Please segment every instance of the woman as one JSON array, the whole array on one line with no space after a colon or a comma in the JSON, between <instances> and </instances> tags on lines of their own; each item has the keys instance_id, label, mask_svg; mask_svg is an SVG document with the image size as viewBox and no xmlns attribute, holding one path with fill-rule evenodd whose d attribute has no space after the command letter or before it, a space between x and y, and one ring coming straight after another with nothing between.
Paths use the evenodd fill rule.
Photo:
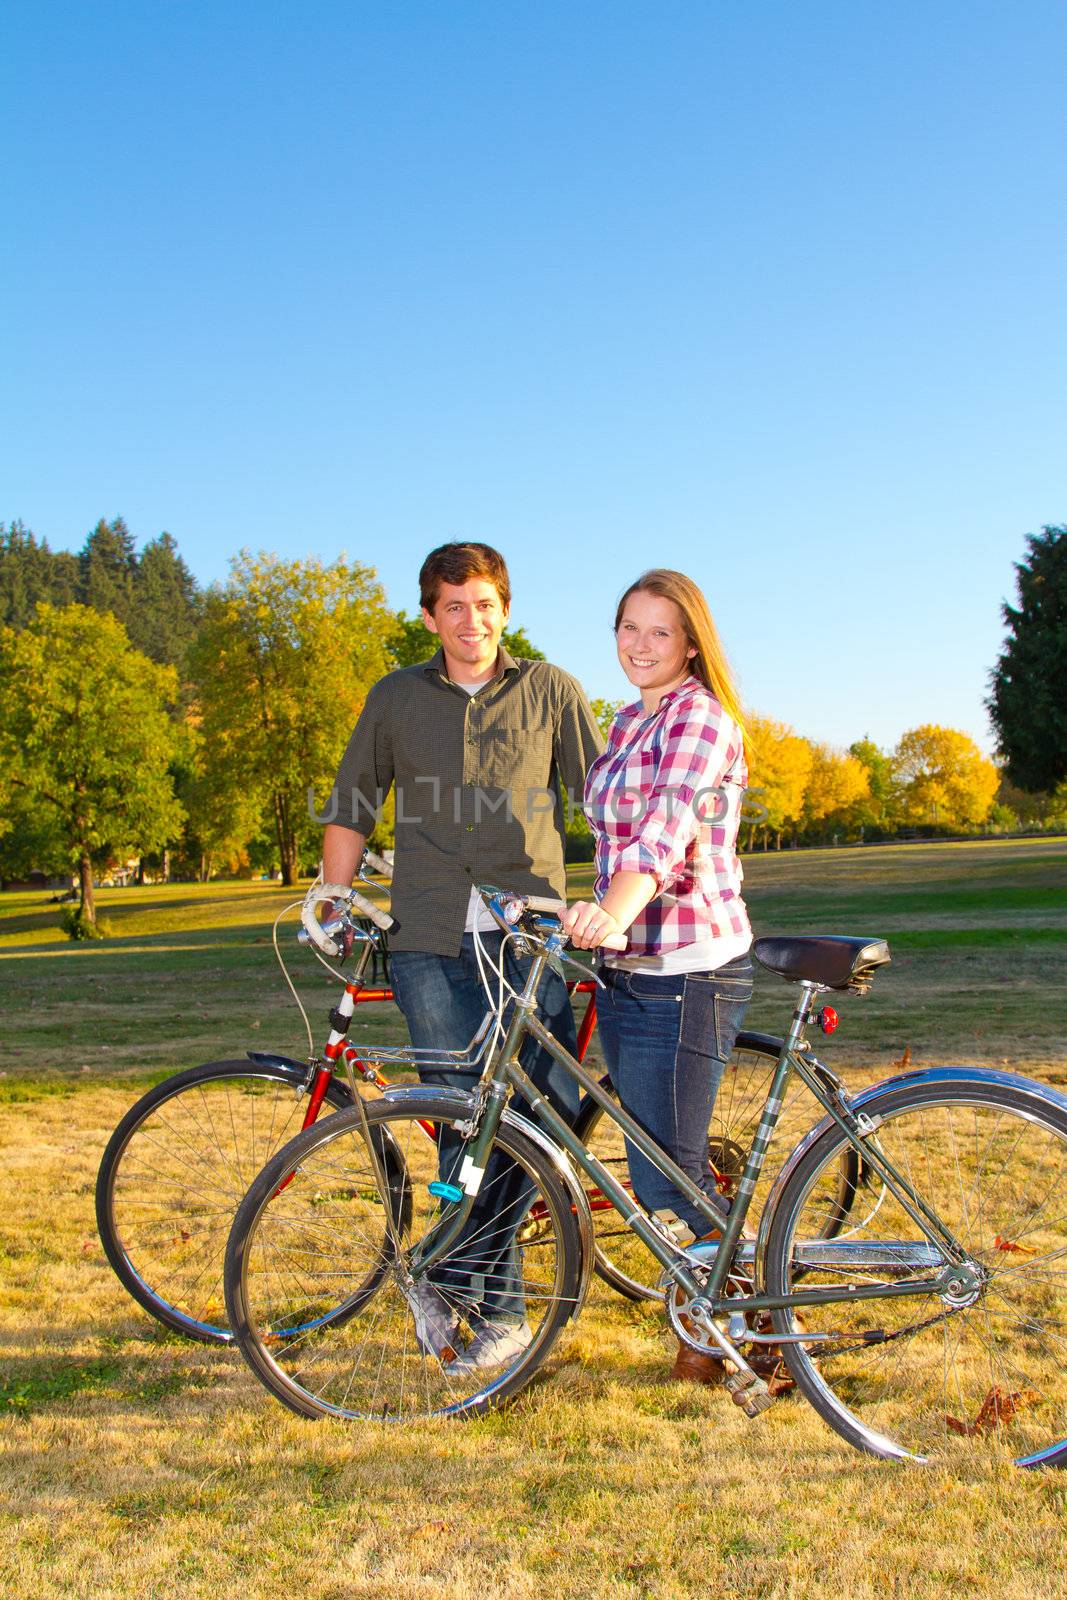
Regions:
<instances>
[{"instance_id":1,"label":"woman","mask_svg":"<svg viewBox=\"0 0 1067 1600\"><path fill-rule=\"evenodd\" d=\"M584 801L596 841L596 901L573 904L562 919L574 945L594 949L610 934L628 934L627 954L607 957L600 973L607 988L597 998L599 1032L610 1074L622 1102L723 1214L728 1208L717 1194L707 1160L707 1131L714 1100L752 991L751 928L740 890L742 874L735 847L746 774L742 710L705 598L690 578L669 569L653 569L633 583L619 602L614 628L620 664L641 698L616 714L606 750L588 770ZM647 1210L674 1212L698 1236L707 1235L708 1221L639 1151L627 1144L633 1190ZM715 1382L722 1379L722 1362L681 1343L672 1376Z\"/></svg>"}]
</instances>

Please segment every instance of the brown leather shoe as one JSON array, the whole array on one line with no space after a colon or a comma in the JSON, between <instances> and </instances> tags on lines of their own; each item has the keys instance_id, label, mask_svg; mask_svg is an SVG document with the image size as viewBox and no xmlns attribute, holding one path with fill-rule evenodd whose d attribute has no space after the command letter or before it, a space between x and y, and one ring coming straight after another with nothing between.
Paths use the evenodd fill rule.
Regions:
<instances>
[{"instance_id":1,"label":"brown leather shoe","mask_svg":"<svg viewBox=\"0 0 1067 1600\"><path fill-rule=\"evenodd\" d=\"M709 1354L698 1350L679 1339L676 1359L669 1375L670 1379L678 1381L688 1381L711 1385L722 1384L725 1378L724 1362Z\"/></svg>"}]
</instances>

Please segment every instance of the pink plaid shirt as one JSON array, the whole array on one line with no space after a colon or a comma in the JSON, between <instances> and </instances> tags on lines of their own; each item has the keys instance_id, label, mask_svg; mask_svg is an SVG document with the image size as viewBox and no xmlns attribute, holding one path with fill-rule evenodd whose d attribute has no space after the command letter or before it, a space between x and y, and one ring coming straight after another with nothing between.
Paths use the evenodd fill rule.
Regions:
<instances>
[{"instance_id":1,"label":"pink plaid shirt","mask_svg":"<svg viewBox=\"0 0 1067 1600\"><path fill-rule=\"evenodd\" d=\"M584 807L595 836L596 896L601 898L614 874L624 870L652 874L659 891L629 929L629 954L646 955L676 950L708 935L741 936L751 931L741 892L742 870L735 848L747 772L740 729L712 693L691 675L649 714L640 700L619 710L610 730L606 751L588 768Z\"/></svg>"}]
</instances>

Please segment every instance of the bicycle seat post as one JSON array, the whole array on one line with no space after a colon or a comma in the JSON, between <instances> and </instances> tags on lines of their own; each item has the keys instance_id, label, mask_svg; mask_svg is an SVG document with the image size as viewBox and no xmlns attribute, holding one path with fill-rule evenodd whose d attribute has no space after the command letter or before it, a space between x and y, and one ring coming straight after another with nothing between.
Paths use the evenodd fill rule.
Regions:
<instances>
[{"instance_id":1,"label":"bicycle seat post","mask_svg":"<svg viewBox=\"0 0 1067 1600\"><path fill-rule=\"evenodd\" d=\"M785 1041L785 1049L789 1052L794 1052L803 1047L805 1028L810 1019L815 997L821 988L818 984L804 980L800 985L801 995L793 1015Z\"/></svg>"}]
</instances>

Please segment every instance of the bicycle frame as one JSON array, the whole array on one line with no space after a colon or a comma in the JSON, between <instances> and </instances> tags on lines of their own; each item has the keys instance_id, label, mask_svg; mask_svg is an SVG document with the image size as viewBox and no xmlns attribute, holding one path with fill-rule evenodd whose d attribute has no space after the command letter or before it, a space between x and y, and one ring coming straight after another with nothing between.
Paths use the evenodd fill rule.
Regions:
<instances>
[{"instance_id":1,"label":"bicycle frame","mask_svg":"<svg viewBox=\"0 0 1067 1600\"><path fill-rule=\"evenodd\" d=\"M364 1081L383 1091L391 1087L391 1080L371 1062L363 1060L353 1045L344 1042L343 1031L340 1040L332 1038L323 1049L324 1061L315 1068L311 1080L307 1107L301 1126L302 1130L312 1125L318 1118L331 1078L339 1062L357 1072ZM345 984L344 993L353 1008L359 1004L371 1002L392 1002L395 997L391 988L363 988L363 977L373 954L373 946L368 942L363 946L352 978ZM568 983L569 993L589 996L577 1033L577 1062L584 1062L596 1023L596 979ZM424 1130L433 1135L432 1125L427 1123Z\"/></svg>"},{"instance_id":2,"label":"bicycle frame","mask_svg":"<svg viewBox=\"0 0 1067 1600\"><path fill-rule=\"evenodd\" d=\"M551 938L535 957L526 985L515 1005L503 1044L487 1064L476 1094L474 1128L457 1178L464 1197L450 1204L411 1261L412 1270L420 1276L442 1258L461 1233L473 1204L509 1092L517 1090L530 1105L533 1117L597 1186L674 1282L709 1316L829 1304L842 1300L838 1289L803 1289L788 1295L726 1294L746 1218L780 1111L788 1078L795 1071L865 1164L876 1173L930 1242L949 1259L935 1277L849 1287L849 1301L938 1294L946 1290L954 1262L966 1259L965 1251L871 1139L876 1126L854 1116L836 1079L808 1052L803 1036L818 986L806 982L783 1045L767 1099L725 1227L701 1191L623 1107L617 1106L594 1078L552 1036L536 1016L536 995L552 950ZM518 1050L526 1036L534 1037L601 1107L622 1132L701 1212L721 1238L706 1285L696 1281L684 1249L654 1223L611 1172L584 1146L519 1065ZM708 1328L728 1356L750 1370L719 1330ZM759 1257L768 1220L764 1218L756 1253Z\"/></svg>"}]
</instances>

